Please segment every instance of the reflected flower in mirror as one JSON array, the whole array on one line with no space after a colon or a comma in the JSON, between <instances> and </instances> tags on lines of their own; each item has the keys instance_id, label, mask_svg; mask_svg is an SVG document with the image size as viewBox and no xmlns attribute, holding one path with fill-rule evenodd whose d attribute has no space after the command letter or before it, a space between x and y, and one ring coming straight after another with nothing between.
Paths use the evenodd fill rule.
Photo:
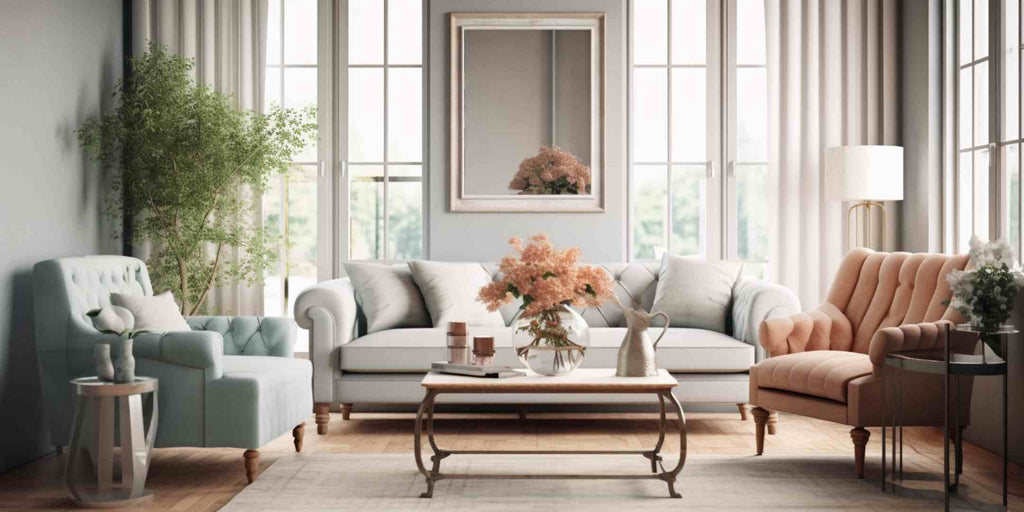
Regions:
<instances>
[{"instance_id":1,"label":"reflected flower in mirror","mask_svg":"<svg viewBox=\"0 0 1024 512\"><path fill-rule=\"evenodd\" d=\"M591 173L590 168L584 165L577 156L556 146L543 146L537 155L525 159L520 163L518 171L509 184L509 189L519 191L519 195L578 195L591 193Z\"/></svg>"}]
</instances>

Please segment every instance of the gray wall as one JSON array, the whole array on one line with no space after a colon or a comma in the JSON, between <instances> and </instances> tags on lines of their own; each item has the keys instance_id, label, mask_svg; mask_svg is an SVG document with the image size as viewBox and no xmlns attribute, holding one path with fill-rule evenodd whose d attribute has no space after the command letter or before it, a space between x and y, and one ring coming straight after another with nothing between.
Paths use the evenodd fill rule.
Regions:
<instances>
[{"instance_id":1,"label":"gray wall","mask_svg":"<svg viewBox=\"0 0 1024 512\"><path fill-rule=\"evenodd\" d=\"M81 154L74 132L83 120L109 106L110 94L122 68L122 0L61 1L57 0L6 0L0 20L0 100L0 172L3 178L0 187L0 439L5 439L0 450L0 472L28 461L50 450L42 402L32 323L32 265L39 260L64 256L118 251L118 243L110 238L110 229L102 220L101 209L104 175Z\"/></svg>"},{"instance_id":2,"label":"gray wall","mask_svg":"<svg viewBox=\"0 0 1024 512\"><path fill-rule=\"evenodd\" d=\"M505 240L512 235L524 236L545 231L557 246L579 246L585 260L593 262L612 262L626 260L626 207L627 203L626 144L626 0L431 0L429 16L429 116L429 205L427 222L429 231L429 259L455 261L495 261L508 252ZM448 155L448 12L483 12L502 11L606 12L606 211L602 213L452 213L447 211Z\"/></svg>"}]
</instances>

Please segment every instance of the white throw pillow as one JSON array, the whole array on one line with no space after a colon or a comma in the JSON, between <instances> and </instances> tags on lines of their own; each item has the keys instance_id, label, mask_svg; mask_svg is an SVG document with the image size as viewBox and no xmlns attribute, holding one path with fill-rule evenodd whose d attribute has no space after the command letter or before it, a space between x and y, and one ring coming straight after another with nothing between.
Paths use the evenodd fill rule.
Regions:
<instances>
[{"instance_id":1,"label":"white throw pillow","mask_svg":"<svg viewBox=\"0 0 1024 512\"><path fill-rule=\"evenodd\" d=\"M705 329L725 333L732 294L732 288L739 278L742 270L742 263L729 261L713 261L677 256L667 253L663 255L655 297L651 312L662 311L668 315L671 327L688 327Z\"/></svg>"},{"instance_id":2,"label":"white throw pillow","mask_svg":"<svg viewBox=\"0 0 1024 512\"><path fill-rule=\"evenodd\" d=\"M408 265L386 265L374 263L345 263L344 266L355 292L355 297L367 321L367 333L396 328L415 327L430 327L432 324L421 294L414 280Z\"/></svg>"},{"instance_id":3,"label":"white throw pillow","mask_svg":"<svg viewBox=\"0 0 1024 512\"><path fill-rule=\"evenodd\" d=\"M411 261L409 265L412 275L422 294L434 327L445 327L450 320L464 322L472 326L506 326L499 311L489 312L484 305L476 300L480 289L491 282L491 275L476 263L451 263L445 262Z\"/></svg>"},{"instance_id":4,"label":"white throw pillow","mask_svg":"<svg viewBox=\"0 0 1024 512\"><path fill-rule=\"evenodd\" d=\"M142 330L152 332L191 331L190 327L180 312L172 294L169 290L153 296L146 296L112 293L110 297L112 305L128 309L133 315L135 319L135 330Z\"/></svg>"}]
</instances>

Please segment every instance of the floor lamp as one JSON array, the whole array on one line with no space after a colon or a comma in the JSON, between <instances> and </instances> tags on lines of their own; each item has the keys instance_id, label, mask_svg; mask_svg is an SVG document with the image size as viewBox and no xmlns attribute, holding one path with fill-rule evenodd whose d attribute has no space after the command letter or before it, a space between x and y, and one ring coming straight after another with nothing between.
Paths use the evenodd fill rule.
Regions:
<instances>
[{"instance_id":1,"label":"floor lamp","mask_svg":"<svg viewBox=\"0 0 1024 512\"><path fill-rule=\"evenodd\" d=\"M886 209L883 201L899 201L903 199L903 148L898 146L863 145L865 146L841 146L827 148L825 156L828 189L832 200L853 202L848 211L847 220L848 228L856 210L863 209L865 214L865 230L859 230L859 221L855 225L859 240L858 246L865 247L871 244L871 213L873 208L878 208L881 215L881 236L882 250L885 250Z\"/></svg>"}]
</instances>

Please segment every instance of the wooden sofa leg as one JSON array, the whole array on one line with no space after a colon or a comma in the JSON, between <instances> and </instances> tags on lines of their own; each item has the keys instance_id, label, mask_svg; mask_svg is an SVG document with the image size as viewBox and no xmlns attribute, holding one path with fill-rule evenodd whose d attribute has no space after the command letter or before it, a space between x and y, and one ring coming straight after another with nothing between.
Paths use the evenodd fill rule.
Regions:
<instances>
[{"instance_id":1,"label":"wooden sofa leg","mask_svg":"<svg viewBox=\"0 0 1024 512\"><path fill-rule=\"evenodd\" d=\"M324 435L327 433L328 425L330 418L330 403L315 403L314 406L315 420L318 435Z\"/></svg>"},{"instance_id":2,"label":"wooden sofa leg","mask_svg":"<svg viewBox=\"0 0 1024 512\"><path fill-rule=\"evenodd\" d=\"M855 452L855 466L857 477L862 479L864 476L864 467L866 448L870 435L869 431L862 427L857 427L849 431L854 444Z\"/></svg>"},{"instance_id":3,"label":"wooden sofa leg","mask_svg":"<svg viewBox=\"0 0 1024 512\"><path fill-rule=\"evenodd\" d=\"M305 422L303 422L298 425L294 427L292 432L295 449L296 452L301 452L303 446Z\"/></svg>"},{"instance_id":4,"label":"wooden sofa leg","mask_svg":"<svg viewBox=\"0 0 1024 512\"><path fill-rule=\"evenodd\" d=\"M346 421L350 419L350 414L354 404L349 403L347 404L341 404L342 419Z\"/></svg>"},{"instance_id":5,"label":"wooden sofa leg","mask_svg":"<svg viewBox=\"0 0 1024 512\"><path fill-rule=\"evenodd\" d=\"M749 405L745 403L736 403L740 416L741 421L747 421L749 416L748 413Z\"/></svg>"},{"instance_id":6,"label":"wooden sofa leg","mask_svg":"<svg viewBox=\"0 0 1024 512\"><path fill-rule=\"evenodd\" d=\"M256 477L256 472L258 468L259 454L258 450L248 449L243 453L244 461L244 466L248 483L252 483Z\"/></svg>"},{"instance_id":7,"label":"wooden sofa leg","mask_svg":"<svg viewBox=\"0 0 1024 512\"><path fill-rule=\"evenodd\" d=\"M760 407L755 407L751 410L756 426L756 455L762 455L763 453L765 432L767 423L771 413L767 410Z\"/></svg>"}]
</instances>

